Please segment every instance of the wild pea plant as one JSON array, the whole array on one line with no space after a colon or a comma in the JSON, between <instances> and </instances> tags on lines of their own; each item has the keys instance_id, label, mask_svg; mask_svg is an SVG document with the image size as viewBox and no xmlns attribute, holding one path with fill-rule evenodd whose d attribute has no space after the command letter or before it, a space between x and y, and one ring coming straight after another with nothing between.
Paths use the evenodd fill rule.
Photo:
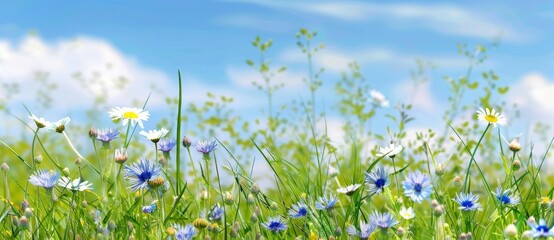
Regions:
<instances>
[{"instance_id":1,"label":"wild pea plant","mask_svg":"<svg viewBox=\"0 0 554 240\"><path fill-rule=\"evenodd\" d=\"M319 89L328 82L323 69L316 70L314 58L325 48L316 41L317 33L302 28L296 36L299 49L306 57L307 74L304 80L310 97L275 106L275 97L282 85L274 82L276 75L286 71L286 67L274 68L270 63L272 42L256 38L252 44L258 51L260 61L246 60L247 65L258 71L264 82L254 85L267 96L267 108L262 112L264 116L252 122L239 116L231 109L234 99L208 93L208 101L182 104L183 83L179 72L179 97L167 97L167 103L178 112L171 112L172 119L161 119L156 129L145 129L145 122L151 121L147 103L133 107L107 107L101 99L87 114L114 121L110 126L95 126L86 132L85 123L77 123L68 118L52 121L36 116L30 110L28 119L18 119L33 133L30 139L1 138L3 192L0 216L0 234L3 239L364 239L514 239L553 238L554 191L544 170L552 140L543 136L546 151L537 157L531 144L520 141L520 136L503 137L513 118L502 100L509 87L501 85L500 77L488 69L476 74L487 57L487 46L478 46L473 50L461 44L458 51L468 59L468 68L460 78L444 77L451 93L439 132L429 129L408 138L408 127L414 120L410 104L393 104L365 78L359 65L352 62L334 86L338 99L332 106L341 113L346 139L332 139L327 136L324 105L317 105ZM433 64L418 60L416 70L411 74L416 87L428 80ZM387 129L377 129L372 123L377 119L389 119ZM261 163L268 167L261 180L257 168ZM388 107L393 107L397 114L383 114ZM477 92L478 98L468 98L468 91ZM536 129L545 133L546 125L540 124Z\"/></svg>"}]
</instances>

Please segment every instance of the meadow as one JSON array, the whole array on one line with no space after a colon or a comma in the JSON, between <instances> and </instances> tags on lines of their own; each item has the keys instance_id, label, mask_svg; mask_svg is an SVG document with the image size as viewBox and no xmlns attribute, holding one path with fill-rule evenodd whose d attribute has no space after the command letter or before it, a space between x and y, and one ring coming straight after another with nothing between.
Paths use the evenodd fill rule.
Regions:
<instances>
[{"instance_id":1,"label":"meadow","mask_svg":"<svg viewBox=\"0 0 554 240\"><path fill-rule=\"evenodd\" d=\"M316 32L302 29L295 35L299 50L305 57L307 69L304 83L310 92L284 105L276 105L274 97L284 87L274 79L287 70L286 66L275 66L270 62L272 41L256 37L251 44L258 60L246 60L246 64L258 72L264 83L254 83L267 98L262 99L267 105L255 121L243 117L232 110L233 98L206 93L210 100L201 102L183 102L187 87L180 71L175 78L180 86L174 96L167 96L168 113L157 124L157 129L145 129L144 124L152 117L148 109L148 98L134 106L105 106L99 98L96 107L86 111L90 121L83 122L63 116L47 120L28 109L28 116L10 115L19 122L24 135L0 137L3 187L0 205L0 238L6 239L351 239L554 239L553 219L554 204L552 182L545 169L552 140L543 124L534 125L545 146L540 152L533 148L535 143L521 141L521 136L503 136L517 119L517 107L509 106L502 100L510 90L494 71L479 68L488 58L486 45L458 45L458 52L467 59L467 70L459 77L443 77L449 87L448 108L442 115L440 131L429 129L409 137L406 129L414 120L410 103L391 104L362 74L363 70L354 61L333 87L339 101L322 105L318 101L325 71L314 66L313 60L326 47L318 41ZM340 112L345 139L333 139L327 134L326 107ZM428 81L426 73L433 65L418 60L411 77L416 85ZM375 121L387 121L386 129L375 129ZM109 125L94 125L96 119L108 120ZM381 109L394 108L395 114L383 114ZM525 132L521 128L510 132Z\"/></svg>"}]
</instances>

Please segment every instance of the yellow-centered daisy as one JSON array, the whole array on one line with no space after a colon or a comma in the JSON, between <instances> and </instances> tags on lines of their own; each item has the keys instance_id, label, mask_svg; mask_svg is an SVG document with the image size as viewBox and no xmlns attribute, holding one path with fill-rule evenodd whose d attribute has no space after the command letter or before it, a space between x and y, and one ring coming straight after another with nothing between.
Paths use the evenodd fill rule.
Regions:
<instances>
[{"instance_id":1,"label":"yellow-centered daisy","mask_svg":"<svg viewBox=\"0 0 554 240\"><path fill-rule=\"evenodd\" d=\"M498 125L504 126L507 122L506 118L499 112L498 112L494 109L484 108L486 109L480 108L477 112L478 121L479 120L488 124L492 124L495 128Z\"/></svg>"},{"instance_id":2,"label":"yellow-centered daisy","mask_svg":"<svg viewBox=\"0 0 554 240\"><path fill-rule=\"evenodd\" d=\"M150 115L148 111L144 111L143 109L139 108L119 107L115 107L109 112L109 116L111 117L114 122L119 122L121 119L122 121L123 126L125 126L130 122L133 127L137 124L142 128L144 128L142 121L146 121L148 120Z\"/></svg>"}]
</instances>

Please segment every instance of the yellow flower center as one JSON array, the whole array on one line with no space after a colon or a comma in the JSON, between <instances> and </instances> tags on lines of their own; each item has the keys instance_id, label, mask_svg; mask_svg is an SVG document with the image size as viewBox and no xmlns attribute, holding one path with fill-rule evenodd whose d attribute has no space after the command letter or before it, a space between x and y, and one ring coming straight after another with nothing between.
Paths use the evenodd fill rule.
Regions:
<instances>
[{"instance_id":1,"label":"yellow flower center","mask_svg":"<svg viewBox=\"0 0 554 240\"><path fill-rule=\"evenodd\" d=\"M139 117L137 113L135 112L126 112L123 114L123 118L128 119L138 119Z\"/></svg>"},{"instance_id":2,"label":"yellow flower center","mask_svg":"<svg viewBox=\"0 0 554 240\"><path fill-rule=\"evenodd\" d=\"M485 120L486 120L491 123L496 123L498 120L498 118L492 115L487 115L485 116Z\"/></svg>"}]
</instances>

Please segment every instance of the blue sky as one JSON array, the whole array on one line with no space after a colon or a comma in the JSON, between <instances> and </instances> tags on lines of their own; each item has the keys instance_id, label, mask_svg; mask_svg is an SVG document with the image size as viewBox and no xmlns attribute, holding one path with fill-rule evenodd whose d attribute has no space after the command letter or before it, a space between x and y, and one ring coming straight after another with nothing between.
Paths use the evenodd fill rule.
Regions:
<instances>
[{"instance_id":1,"label":"blue sky","mask_svg":"<svg viewBox=\"0 0 554 240\"><path fill-rule=\"evenodd\" d=\"M249 99L237 100L237 111L251 113L252 107L263 108L263 101L251 101L261 96L249 84L253 75L243 61L258 56L249 43L257 36L274 41L274 46L268 55L273 63L290 67L283 81L300 82L306 73L306 62L299 58L294 36L300 27L318 31L319 35L315 41L328 46L317 57L316 66L328 69L322 78L328 88L323 89L329 112L333 112L328 102L333 102L331 89L347 61L356 60L362 65L362 71L375 89L383 92L392 103L404 102L410 71L415 67L414 58L429 59L439 67L431 73L431 80L418 94L416 106L418 121L416 126L424 126L433 121L439 121L446 97L446 84L440 78L446 75L457 77L465 73L466 61L456 53L458 44L489 44L495 36L502 36L500 46L490 51L490 60L478 70L494 69L504 82L514 87L512 94L505 101L520 103L528 116L554 117L554 109L543 99L554 95L554 32L550 31L554 20L554 4L546 1L533 3L494 1L435 2L429 1L408 2L302 1L279 1L241 0L235 1L163 1L121 1L106 3L91 1L78 2L72 1L39 2L33 1L4 1L0 3L0 82L15 81L27 86L29 77L20 72L30 72L38 66L44 66L44 71L61 72L68 66L68 74L80 67L92 71L101 64L94 53L105 53L106 59L117 58L123 70L138 86L124 92L138 98L144 97L144 91L135 88L154 83L165 93L174 93L176 70L181 69L186 77L191 101L207 90ZM24 47L29 41L39 45L47 52L58 52L54 56L31 64L36 58L27 56ZM291 84L297 86L282 91L283 99L309 95L301 85ZM72 55L62 50L77 38L87 50L80 54ZM69 80L53 73L53 79L62 85ZM12 101L32 104L30 98L20 97ZM30 30L39 33L32 42L28 40ZM119 103L121 98L114 94L109 103ZM57 63L49 69L49 59L64 55L51 61ZM7 56L2 62L2 42ZM11 57L18 67L8 64ZM62 104L68 99L59 99Z\"/></svg>"}]
</instances>

